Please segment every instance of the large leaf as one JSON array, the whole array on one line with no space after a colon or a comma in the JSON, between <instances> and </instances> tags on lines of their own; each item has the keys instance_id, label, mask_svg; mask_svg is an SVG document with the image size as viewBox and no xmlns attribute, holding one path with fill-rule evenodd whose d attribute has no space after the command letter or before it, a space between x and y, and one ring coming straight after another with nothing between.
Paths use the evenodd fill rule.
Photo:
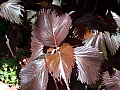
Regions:
<instances>
[{"instance_id":1,"label":"large leaf","mask_svg":"<svg viewBox=\"0 0 120 90\"><path fill-rule=\"evenodd\" d=\"M19 0L9 0L9 1L2 3L0 9L1 7L0 14L0 15L8 20L9 20L14 23L14 22L18 24L21 24L22 22L21 18L19 17L22 16L23 16L21 12L22 11L24 11L23 6L22 6L19 4L17 3L21 1Z\"/></svg>"},{"instance_id":2,"label":"large leaf","mask_svg":"<svg viewBox=\"0 0 120 90\"><path fill-rule=\"evenodd\" d=\"M65 38L68 33L69 28L71 24L71 19L69 15L65 14L59 17L60 16L56 16L56 15L53 11L51 15L50 12L51 11L45 11L43 8L39 13L39 15L36 21L34 30L37 37L40 42L42 42L45 46L56 47L54 46L59 46L60 44Z\"/></svg>"},{"instance_id":3,"label":"large leaf","mask_svg":"<svg viewBox=\"0 0 120 90\"><path fill-rule=\"evenodd\" d=\"M21 69L20 73L21 85L21 89L24 90L46 90L46 88L48 81L48 71L46 70L45 63L44 59L41 59L34 61L28 64L23 68Z\"/></svg>"},{"instance_id":4,"label":"large leaf","mask_svg":"<svg viewBox=\"0 0 120 90\"><path fill-rule=\"evenodd\" d=\"M29 62L30 62L41 56L43 53L43 49L44 45L40 42L38 40L34 35L32 38L31 46L32 54L28 61Z\"/></svg>"},{"instance_id":5,"label":"large leaf","mask_svg":"<svg viewBox=\"0 0 120 90\"><path fill-rule=\"evenodd\" d=\"M64 80L66 85L67 85L68 90L69 90L68 83L70 82L68 80L70 79L70 75L72 71L72 67L74 66L74 60L75 62L74 56L74 52L72 47L68 44L63 44L57 51L56 49L56 53L47 57L46 57L45 61L46 59L46 65L48 70L52 75L54 77L54 81L56 79L59 81L61 81L62 78Z\"/></svg>"},{"instance_id":6,"label":"large leaf","mask_svg":"<svg viewBox=\"0 0 120 90\"><path fill-rule=\"evenodd\" d=\"M78 80L82 82L83 83L91 84L92 83L96 83L94 82L98 79L99 75L99 72L102 60L102 54L103 53L99 52L99 50L95 48L82 46L83 47L77 47L74 49L76 61L77 66L78 70Z\"/></svg>"},{"instance_id":7,"label":"large leaf","mask_svg":"<svg viewBox=\"0 0 120 90\"><path fill-rule=\"evenodd\" d=\"M108 90L120 90L120 71L116 71L116 72L113 77L110 77L108 72L105 72L104 76L103 77L103 82L107 89Z\"/></svg>"}]
</instances>

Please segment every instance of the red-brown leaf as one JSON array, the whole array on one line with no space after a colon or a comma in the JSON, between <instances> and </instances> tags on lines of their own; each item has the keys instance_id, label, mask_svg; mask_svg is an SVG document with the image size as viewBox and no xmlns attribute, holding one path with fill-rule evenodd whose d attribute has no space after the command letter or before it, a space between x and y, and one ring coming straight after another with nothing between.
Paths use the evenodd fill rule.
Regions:
<instances>
[{"instance_id":1,"label":"red-brown leaf","mask_svg":"<svg viewBox=\"0 0 120 90\"><path fill-rule=\"evenodd\" d=\"M72 47L68 44L64 44L59 48L60 49L56 51L56 53L47 57L46 58L46 65L48 69L48 70L52 75L54 78L54 79L58 79L56 80L61 81L62 78L64 80L66 84L68 89L69 89L68 86L68 82L69 84L68 80L70 79L70 75L72 71L72 67L74 66L74 60L75 62L74 56L74 52Z\"/></svg>"},{"instance_id":2,"label":"red-brown leaf","mask_svg":"<svg viewBox=\"0 0 120 90\"><path fill-rule=\"evenodd\" d=\"M41 42L46 46L54 47L59 46L62 41L63 41L68 33L69 28L71 24L71 20L72 21L69 15L65 14L60 16L61 17L57 16L56 15L53 11L51 15L50 12L51 11L45 11L44 9L40 11L39 14L39 15L36 21L34 30L36 35L36 36L40 42Z\"/></svg>"},{"instance_id":3,"label":"red-brown leaf","mask_svg":"<svg viewBox=\"0 0 120 90\"><path fill-rule=\"evenodd\" d=\"M107 89L108 90L120 90L120 71L115 71L117 72L113 75L115 76L110 77L108 72L105 72L104 76L103 77L103 82Z\"/></svg>"},{"instance_id":4,"label":"red-brown leaf","mask_svg":"<svg viewBox=\"0 0 120 90\"><path fill-rule=\"evenodd\" d=\"M96 83L94 82L98 79L99 75L99 72L102 59L102 53L97 50L96 48L81 46L83 47L79 47L75 48L74 52L75 52L76 55L75 55L77 67L78 69L78 80L82 82L83 83L91 84L92 83Z\"/></svg>"}]
</instances>

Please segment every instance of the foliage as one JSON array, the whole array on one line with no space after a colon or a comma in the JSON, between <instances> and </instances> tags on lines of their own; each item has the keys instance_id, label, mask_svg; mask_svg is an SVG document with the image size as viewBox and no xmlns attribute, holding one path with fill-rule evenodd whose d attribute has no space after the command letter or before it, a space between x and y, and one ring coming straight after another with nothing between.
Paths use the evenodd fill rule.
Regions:
<instances>
[{"instance_id":1,"label":"foliage","mask_svg":"<svg viewBox=\"0 0 120 90\"><path fill-rule=\"evenodd\" d=\"M110 1L97 0L93 0L93 2L89 0L68 0L70 1L64 0L47 0L43 1L33 0L11 0L7 1L3 0L1 4L0 16L1 16L0 23L1 21L0 28L1 26L0 37L0 52L1 56L0 63L1 61L0 68L1 78L5 79L5 83L17 83L16 71L17 69L17 75L20 81L21 89L24 90L49 90L49 87L52 85L54 89L71 90L83 88L84 89L103 89L101 88L108 89L113 89L119 88L119 79L115 79L119 77L119 71L115 71L113 68L120 70L119 66L119 63L115 64L117 62L119 62L117 56L119 56L120 47L119 28L119 20L120 12L116 8L120 8L119 4L115 1L110 0ZM114 3L116 7L112 6L112 2ZM103 6L101 9L101 3ZM112 83L113 80L116 83ZM75 87L73 84L74 81ZM107 71L107 73L103 72ZM110 83L107 81L111 81Z\"/></svg>"},{"instance_id":2,"label":"foliage","mask_svg":"<svg viewBox=\"0 0 120 90\"><path fill-rule=\"evenodd\" d=\"M20 55L24 54L22 55L26 54L22 51L19 51L17 56L15 57L17 58L3 58L3 57L1 54L0 61L0 79L1 79L5 82L3 83L12 84L18 84L19 82L17 81L19 81L17 76L17 72L16 72L18 69L18 63L20 59L19 55Z\"/></svg>"},{"instance_id":3,"label":"foliage","mask_svg":"<svg viewBox=\"0 0 120 90\"><path fill-rule=\"evenodd\" d=\"M120 86L119 84L120 80L119 82L119 76L120 72L118 71L116 71L114 75L115 76L110 77L108 72L105 72L104 77L103 75L104 81L103 82L108 90L119 90Z\"/></svg>"}]
</instances>

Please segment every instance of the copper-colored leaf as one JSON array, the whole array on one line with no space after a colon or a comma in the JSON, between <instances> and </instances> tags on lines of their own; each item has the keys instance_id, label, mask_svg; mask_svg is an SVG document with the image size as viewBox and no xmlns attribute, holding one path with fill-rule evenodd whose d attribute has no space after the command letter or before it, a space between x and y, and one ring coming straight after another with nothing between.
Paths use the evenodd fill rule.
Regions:
<instances>
[{"instance_id":1,"label":"copper-colored leaf","mask_svg":"<svg viewBox=\"0 0 120 90\"><path fill-rule=\"evenodd\" d=\"M36 58L41 57L39 56L43 54L43 49L44 45L40 42L38 40L34 35L32 38L31 46L32 54L28 61L26 62L30 62L36 59Z\"/></svg>"},{"instance_id":2,"label":"copper-colored leaf","mask_svg":"<svg viewBox=\"0 0 120 90\"><path fill-rule=\"evenodd\" d=\"M48 81L48 71L46 70L45 63L44 59L38 59L40 60L33 61L25 66L25 67L22 68L20 72L21 85L21 89L24 90L46 90L46 88Z\"/></svg>"},{"instance_id":3,"label":"copper-colored leaf","mask_svg":"<svg viewBox=\"0 0 120 90\"><path fill-rule=\"evenodd\" d=\"M93 30L89 30L87 29L83 37L83 41L84 40L93 36L94 35L92 31Z\"/></svg>"},{"instance_id":4,"label":"copper-colored leaf","mask_svg":"<svg viewBox=\"0 0 120 90\"><path fill-rule=\"evenodd\" d=\"M115 71L117 72L113 75L115 76L110 77L108 72L105 72L104 76L103 77L103 82L107 89L108 90L120 90L120 71Z\"/></svg>"},{"instance_id":5,"label":"copper-colored leaf","mask_svg":"<svg viewBox=\"0 0 120 90\"><path fill-rule=\"evenodd\" d=\"M97 80L99 76L100 64L101 66L102 58L102 54L103 53L99 52L99 50L95 48L82 46L83 47L77 47L74 49L76 61L77 66L78 70L78 80L82 82L83 83L92 84L90 83L95 83L95 80Z\"/></svg>"},{"instance_id":6,"label":"copper-colored leaf","mask_svg":"<svg viewBox=\"0 0 120 90\"><path fill-rule=\"evenodd\" d=\"M48 70L52 75L54 78L54 79L58 79L56 80L61 81L62 78L65 82L65 84L66 84L68 89L69 89L68 85L69 81L68 80L70 79L70 75L72 71L72 67L74 66L74 60L75 62L74 56L74 52L72 47L68 44L64 44L59 48L60 49L56 51L56 53L47 57L46 58L46 65L48 69Z\"/></svg>"},{"instance_id":7,"label":"copper-colored leaf","mask_svg":"<svg viewBox=\"0 0 120 90\"><path fill-rule=\"evenodd\" d=\"M14 23L14 22L18 24L21 24L22 22L21 18L19 17L22 16L23 16L21 12L22 11L24 11L23 6L22 6L19 4L17 3L21 1L19 0L9 0L9 1L2 3L0 9L1 7L0 14L0 15L8 20L9 20Z\"/></svg>"},{"instance_id":8,"label":"copper-colored leaf","mask_svg":"<svg viewBox=\"0 0 120 90\"><path fill-rule=\"evenodd\" d=\"M34 30L36 35L36 36L40 42L42 42L45 46L56 47L54 46L59 46L60 44L65 38L68 33L69 28L71 24L71 19L69 15L65 14L59 17L60 16L56 16L55 12L52 12L52 14L49 13L51 12L47 10L46 12L43 8L39 13L39 15L36 21Z\"/></svg>"}]
</instances>

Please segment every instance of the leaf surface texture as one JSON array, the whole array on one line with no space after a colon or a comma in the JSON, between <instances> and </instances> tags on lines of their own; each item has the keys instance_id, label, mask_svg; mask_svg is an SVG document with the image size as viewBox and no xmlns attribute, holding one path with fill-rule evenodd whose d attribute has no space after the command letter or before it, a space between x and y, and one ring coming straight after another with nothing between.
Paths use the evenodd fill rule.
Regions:
<instances>
[{"instance_id":1,"label":"leaf surface texture","mask_svg":"<svg viewBox=\"0 0 120 90\"><path fill-rule=\"evenodd\" d=\"M71 24L71 20L72 21L69 15L65 14L64 14L59 17L60 16L56 16L55 12L52 12L52 15L49 10L45 11L43 8L39 13L39 15L36 21L34 30L36 35L36 36L40 42L41 42L46 46L55 47L60 45L60 44L65 38L68 33L69 28Z\"/></svg>"},{"instance_id":2,"label":"leaf surface texture","mask_svg":"<svg viewBox=\"0 0 120 90\"><path fill-rule=\"evenodd\" d=\"M9 0L9 1L2 3L0 9L1 7L0 14L1 16L8 20L9 20L13 23L16 22L14 23L21 24L22 22L22 21L20 17L21 15L23 18L23 13L22 15L21 11L24 11L23 6L22 6L19 4L17 3L21 1L19 0Z\"/></svg>"},{"instance_id":3,"label":"leaf surface texture","mask_svg":"<svg viewBox=\"0 0 120 90\"><path fill-rule=\"evenodd\" d=\"M72 71L72 67L74 67L74 61L75 63L73 48L68 44L63 44L55 54L51 55L48 57L46 57L46 65L48 69L48 70L52 75L55 81L55 79L56 79L61 82L61 78L62 79L65 81L65 85L66 84L68 89L69 89L68 85L70 77Z\"/></svg>"},{"instance_id":4,"label":"leaf surface texture","mask_svg":"<svg viewBox=\"0 0 120 90\"><path fill-rule=\"evenodd\" d=\"M105 72L104 76L103 77L103 82L107 89L108 90L120 90L120 72L119 71L115 71L117 72L111 77L110 77L108 72Z\"/></svg>"},{"instance_id":5,"label":"leaf surface texture","mask_svg":"<svg viewBox=\"0 0 120 90\"><path fill-rule=\"evenodd\" d=\"M43 53L43 47L44 45L40 42L39 41L35 36L32 37L31 48L32 54L28 61L29 62L30 62L41 56Z\"/></svg>"},{"instance_id":6,"label":"leaf surface texture","mask_svg":"<svg viewBox=\"0 0 120 90\"><path fill-rule=\"evenodd\" d=\"M98 79L99 75L99 72L102 60L102 54L103 53L99 52L99 50L95 48L82 46L83 47L77 47L74 49L76 61L78 74L78 78L77 79L83 83L91 84L92 83L96 83L94 82Z\"/></svg>"},{"instance_id":7,"label":"leaf surface texture","mask_svg":"<svg viewBox=\"0 0 120 90\"><path fill-rule=\"evenodd\" d=\"M46 90L46 88L48 81L48 71L46 70L45 63L44 59L38 59L40 60L33 61L25 66L25 67L22 68L20 72L21 84L21 89L24 90Z\"/></svg>"}]
</instances>

